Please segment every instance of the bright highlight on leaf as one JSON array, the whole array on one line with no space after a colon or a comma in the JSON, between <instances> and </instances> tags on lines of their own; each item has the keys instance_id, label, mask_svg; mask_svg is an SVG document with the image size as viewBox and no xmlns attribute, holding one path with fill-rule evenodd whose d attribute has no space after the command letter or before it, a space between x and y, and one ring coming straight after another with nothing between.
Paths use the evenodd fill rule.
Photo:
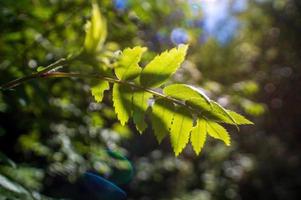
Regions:
<instances>
[{"instance_id":1,"label":"bright highlight on leaf","mask_svg":"<svg viewBox=\"0 0 301 200\"><path fill-rule=\"evenodd\" d=\"M129 86L125 85L122 85L114 84L113 89L113 106L114 106L117 117L122 125L126 125L125 124L129 119L131 115L132 111L132 90Z\"/></svg>"},{"instance_id":2,"label":"bright highlight on leaf","mask_svg":"<svg viewBox=\"0 0 301 200\"><path fill-rule=\"evenodd\" d=\"M230 124L237 125L236 121L234 119L228 112L228 111L219 104L217 102L211 101L212 106L212 110L211 114L212 113L217 117L218 117L219 120L221 120L221 122L229 123Z\"/></svg>"},{"instance_id":3,"label":"bright highlight on leaf","mask_svg":"<svg viewBox=\"0 0 301 200\"><path fill-rule=\"evenodd\" d=\"M133 120L136 125L137 130L141 133L147 128L147 125L144 119L144 116L148 107L148 99L152 97L152 95L142 90L136 90L138 91L134 91L133 96L133 105L132 103L133 109Z\"/></svg>"},{"instance_id":4,"label":"bright highlight on leaf","mask_svg":"<svg viewBox=\"0 0 301 200\"><path fill-rule=\"evenodd\" d=\"M187 109L183 107L179 107L175 112L173 122L171 126L170 132L171 136L171 143L173 147L176 156L178 156L183 150L187 144L189 140L191 129L192 131L193 124L193 120L191 114Z\"/></svg>"},{"instance_id":5,"label":"bright highlight on leaf","mask_svg":"<svg viewBox=\"0 0 301 200\"><path fill-rule=\"evenodd\" d=\"M191 143L194 150L198 156L204 146L206 140L207 130L207 124L205 119L199 118L197 121L195 128L194 126L191 132Z\"/></svg>"},{"instance_id":6,"label":"bright highlight on leaf","mask_svg":"<svg viewBox=\"0 0 301 200\"><path fill-rule=\"evenodd\" d=\"M227 110L227 111L235 121L237 125L253 125L254 123L247 119L243 116L233 111Z\"/></svg>"},{"instance_id":7,"label":"bright highlight on leaf","mask_svg":"<svg viewBox=\"0 0 301 200\"><path fill-rule=\"evenodd\" d=\"M102 101L103 97L104 91L109 89L110 87L109 88L109 83L106 81L100 81L99 83L91 88L91 92L94 97L96 102L100 103Z\"/></svg>"},{"instance_id":8,"label":"bright highlight on leaf","mask_svg":"<svg viewBox=\"0 0 301 200\"><path fill-rule=\"evenodd\" d=\"M149 63L146 66L143 70L141 74L140 81L141 85L145 86L146 87L158 87L165 83L169 78L180 66L183 61L184 61L188 47L188 45L180 45L176 48L174 48L169 51L166 51L161 54L157 56Z\"/></svg>"},{"instance_id":9,"label":"bright highlight on leaf","mask_svg":"<svg viewBox=\"0 0 301 200\"><path fill-rule=\"evenodd\" d=\"M212 121L207 121L207 131L210 136L217 139L221 140L228 146L229 146L231 142L230 141L230 137L227 131L227 130L217 123Z\"/></svg>"},{"instance_id":10,"label":"bright highlight on leaf","mask_svg":"<svg viewBox=\"0 0 301 200\"><path fill-rule=\"evenodd\" d=\"M121 56L116 64L115 73L118 79L123 80L130 80L135 78L140 75L141 70L140 66L138 64L141 59L142 54L147 50L145 47L141 47L137 46L139 47L129 48L128 48L123 51Z\"/></svg>"},{"instance_id":11,"label":"bright highlight on leaf","mask_svg":"<svg viewBox=\"0 0 301 200\"><path fill-rule=\"evenodd\" d=\"M174 112L175 108L172 102L168 101L164 99L157 99L152 107L151 118L152 125L154 132L155 136L160 144L164 138L169 134L171 125L173 120Z\"/></svg>"},{"instance_id":12,"label":"bright highlight on leaf","mask_svg":"<svg viewBox=\"0 0 301 200\"><path fill-rule=\"evenodd\" d=\"M100 50L106 38L107 34L107 26L105 18L101 15L98 5L94 2L92 5L92 13L91 20L87 22L86 27L86 35L84 43L84 47L87 52L90 53L94 53L99 50Z\"/></svg>"},{"instance_id":13,"label":"bright highlight on leaf","mask_svg":"<svg viewBox=\"0 0 301 200\"><path fill-rule=\"evenodd\" d=\"M186 101L184 102L189 103L195 105L199 107L203 110L210 110L211 108L210 99L204 93L199 90L198 90L192 86L187 85L183 84L173 84L164 88L163 91L164 94L170 96L179 100Z\"/></svg>"},{"instance_id":14,"label":"bright highlight on leaf","mask_svg":"<svg viewBox=\"0 0 301 200\"><path fill-rule=\"evenodd\" d=\"M116 63L114 69L117 79L108 78L92 88L92 94L97 102L101 102L103 98L103 94L105 90L109 89L109 81L114 83L112 94L114 108L121 125L125 125L131 117L139 133L143 133L147 127L147 123L145 120L148 107L151 106L150 119L154 133L159 143L167 136L170 136L171 144L176 156L180 154L190 140L194 151L198 155L201 151L206 141L207 135L219 140L223 141L226 145L230 146L230 137L226 129L222 127L219 123L225 123L233 125L254 124L241 115L233 111L227 110L207 96L199 89L189 85L183 84L172 84L163 88L163 94L157 92L154 88L159 87L166 82L169 78L178 68L184 60L187 49L187 45L179 45L178 47L157 56L142 70L139 65L142 55L147 49L143 47L126 48ZM153 105L149 105L149 99L153 99Z\"/></svg>"}]
</instances>

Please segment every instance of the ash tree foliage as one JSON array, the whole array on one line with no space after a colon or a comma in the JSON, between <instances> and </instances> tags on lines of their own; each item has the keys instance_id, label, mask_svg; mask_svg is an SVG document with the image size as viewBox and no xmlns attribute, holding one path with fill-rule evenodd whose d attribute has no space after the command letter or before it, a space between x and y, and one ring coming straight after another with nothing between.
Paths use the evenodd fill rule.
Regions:
<instances>
[{"instance_id":1,"label":"ash tree foliage","mask_svg":"<svg viewBox=\"0 0 301 200\"><path fill-rule=\"evenodd\" d=\"M207 134L212 137L223 141L226 145L230 145L230 137L226 129L222 127L219 123L225 123L234 125L251 124L253 123L234 111L227 110L216 102L210 99L199 89L189 85L183 84L172 84L165 87L164 85L180 66L184 60L188 49L188 45L179 45L179 46L158 55L142 68L139 63L143 54L148 49L139 46L123 50L115 64L113 70L116 76L115 80L104 80L92 88L92 93L98 103L102 101L104 91L110 89L109 82L113 83L112 95L115 111L120 122L123 126L132 117L138 131L141 133L148 127L145 121L145 114L150 115L151 123L158 142L161 142L165 137L170 136L171 144L176 155L180 154L190 140L196 154L199 154L205 143ZM87 31L86 41L93 41L94 46L101 47L106 35L105 23L96 5L93 5L93 15ZM86 43L85 47L87 51L96 50ZM160 87L164 87L162 91ZM150 112L147 112L149 108Z\"/></svg>"},{"instance_id":2,"label":"ash tree foliage","mask_svg":"<svg viewBox=\"0 0 301 200\"><path fill-rule=\"evenodd\" d=\"M92 84L91 88L91 92L97 103L102 101L106 90L111 90L114 109L121 124L124 125L132 119L138 131L142 134L146 129L148 125L146 118L150 119L152 128L159 143L165 138L169 137L176 157L183 151L189 141L190 141L196 154L200 153L206 141L207 135L222 141L227 145L231 144L229 133L222 125L227 124L236 126L246 124L252 124L252 122L236 112L226 109L216 102L212 100L200 89L193 86L179 83L175 84L167 84L172 76L177 70L185 59L188 49L188 45L181 44L156 56L143 67L139 64L147 48L139 46L124 49L118 56L112 58L114 61L112 65L97 65L97 73L71 72L58 71L64 69L69 65L77 61L83 61L95 57L103 51L103 47L107 34L107 22L100 12L98 5L94 3L92 6L92 15L91 20L86 23L86 36L84 42L84 48L77 54L66 59L62 59L48 66L29 76L18 79L2 86L2 89L12 88L25 81L37 78L66 78L71 77L96 80L97 84Z\"/></svg>"}]
</instances>

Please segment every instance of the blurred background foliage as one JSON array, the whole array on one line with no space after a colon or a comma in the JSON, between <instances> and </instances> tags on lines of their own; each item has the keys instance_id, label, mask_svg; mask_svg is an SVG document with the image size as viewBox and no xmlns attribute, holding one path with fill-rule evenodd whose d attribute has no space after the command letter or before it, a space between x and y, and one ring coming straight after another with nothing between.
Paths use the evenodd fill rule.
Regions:
<instances>
[{"instance_id":1,"label":"blurred background foliage","mask_svg":"<svg viewBox=\"0 0 301 200\"><path fill-rule=\"evenodd\" d=\"M299 104L301 97L301 57L300 53L301 45L301 1L295 0L97 0L100 8L108 23L108 36L102 52L96 57L99 64L109 66L117 51L124 48L139 45L148 47L150 51L144 58L145 62L157 53L181 43L188 43L190 47L187 59L180 70L173 77L173 82L183 82L199 86L205 89L208 95L223 105L246 114L255 122L256 126L250 127L242 127L240 132L232 131L232 147L225 147L222 143L208 141L201 155L197 158L189 147L177 159L173 154L168 140L158 145L149 128L142 136L138 135L132 124L122 127L118 122L112 109L111 94L107 92L104 102L100 104L94 102L91 96L89 82L83 80L57 79L32 81L18 87L11 91L0 91L0 199L57 199L71 197L73 192L71 185L87 170L92 170L107 176L113 173L111 169L123 167L106 153L108 148L125 155L132 161L135 171L132 182L123 186L128 195L128 199L166 199L183 200L246 199L299 199L301 184L301 142L299 133L301 129L301 108ZM60 58L75 54L82 48L84 40L84 25L91 15L91 2L84 0L0 0L0 76L1 84L36 71L39 66L46 66ZM76 63L70 68L74 71L82 71L89 70L90 60L85 63Z\"/></svg>"}]
</instances>

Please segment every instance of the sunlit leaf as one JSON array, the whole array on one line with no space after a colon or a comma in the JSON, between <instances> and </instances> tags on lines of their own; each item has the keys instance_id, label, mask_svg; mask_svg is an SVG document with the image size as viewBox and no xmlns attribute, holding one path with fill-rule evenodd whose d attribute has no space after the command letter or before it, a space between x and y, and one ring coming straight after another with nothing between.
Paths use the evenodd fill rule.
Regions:
<instances>
[{"instance_id":1,"label":"sunlit leaf","mask_svg":"<svg viewBox=\"0 0 301 200\"><path fill-rule=\"evenodd\" d=\"M103 97L104 91L109 89L110 87L109 88L109 83L106 81L100 81L99 83L91 88L91 92L96 102L100 103L102 101Z\"/></svg>"},{"instance_id":2,"label":"sunlit leaf","mask_svg":"<svg viewBox=\"0 0 301 200\"><path fill-rule=\"evenodd\" d=\"M131 48L127 48L123 51L121 56L116 64L115 73L119 80L128 80L133 79L139 75L141 71L141 69L138 64L141 59L142 54L146 51L146 48L137 46L138 47Z\"/></svg>"},{"instance_id":3,"label":"sunlit leaf","mask_svg":"<svg viewBox=\"0 0 301 200\"><path fill-rule=\"evenodd\" d=\"M217 102L211 101L212 109L212 113L218 117L222 122L230 123L231 124L235 124L236 126L236 122L235 120L228 112L228 111L219 104Z\"/></svg>"},{"instance_id":4,"label":"sunlit leaf","mask_svg":"<svg viewBox=\"0 0 301 200\"><path fill-rule=\"evenodd\" d=\"M173 84L164 88L163 91L164 94L180 100L188 102L191 104L198 106L202 109L209 110L211 109L210 100L203 92L195 88L195 87L183 84Z\"/></svg>"},{"instance_id":5,"label":"sunlit leaf","mask_svg":"<svg viewBox=\"0 0 301 200\"><path fill-rule=\"evenodd\" d=\"M106 21L102 15L101 14L98 6L95 2L92 5L92 13L91 20L87 22L86 27L86 35L84 43L85 50L89 53L93 53L99 50L102 46L106 38L107 34L107 26Z\"/></svg>"},{"instance_id":6,"label":"sunlit leaf","mask_svg":"<svg viewBox=\"0 0 301 200\"><path fill-rule=\"evenodd\" d=\"M129 86L125 85L122 85L114 84L113 89L113 106L114 106L117 117L122 125L125 125L131 115L132 111L132 90Z\"/></svg>"},{"instance_id":7,"label":"sunlit leaf","mask_svg":"<svg viewBox=\"0 0 301 200\"><path fill-rule=\"evenodd\" d=\"M250 124L248 125L254 124L253 122L247 119L243 116L233 111L229 110L226 111L232 116L232 117L238 125L246 125Z\"/></svg>"},{"instance_id":8,"label":"sunlit leaf","mask_svg":"<svg viewBox=\"0 0 301 200\"><path fill-rule=\"evenodd\" d=\"M173 122L171 126L170 132L171 136L171 143L176 156L178 156L183 150L187 144L189 140L190 133L192 129L193 125L193 120L191 114L187 109L183 107L179 107L174 114L174 117Z\"/></svg>"},{"instance_id":9,"label":"sunlit leaf","mask_svg":"<svg viewBox=\"0 0 301 200\"><path fill-rule=\"evenodd\" d=\"M205 119L199 118L197 121L195 128L194 126L191 132L191 143L194 150L197 155L200 153L204 145L206 140L207 130L207 123Z\"/></svg>"},{"instance_id":10,"label":"sunlit leaf","mask_svg":"<svg viewBox=\"0 0 301 200\"><path fill-rule=\"evenodd\" d=\"M174 114L174 110L175 108L172 102L168 101L164 99L157 99L152 107L152 111L151 116L152 127L154 131L154 133L159 143L163 142L162 141L169 133L173 118Z\"/></svg>"},{"instance_id":11,"label":"sunlit leaf","mask_svg":"<svg viewBox=\"0 0 301 200\"><path fill-rule=\"evenodd\" d=\"M133 94L133 120L136 125L137 130L141 133L147 128L147 125L144 119L145 114L148 107L148 99L152 96L150 93L146 92L143 90L135 90Z\"/></svg>"},{"instance_id":12,"label":"sunlit leaf","mask_svg":"<svg viewBox=\"0 0 301 200\"><path fill-rule=\"evenodd\" d=\"M230 141L230 137L226 129L217 123L212 121L207 121L207 133L212 137L216 139L222 140L227 146L229 146L231 142Z\"/></svg>"},{"instance_id":13,"label":"sunlit leaf","mask_svg":"<svg viewBox=\"0 0 301 200\"><path fill-rule=\"evenodd\" d=\"M166 51L161 54L157 56L151 61L146 66L143 70L141 74L140 81L141 84L146 87L158 87L167 81L170 76L178 69L183 61L184 61L188 45L180 45L176 48L174 48L169 51Z\"/></svg>"},{"instance_id":14,"label":"sunlit leaf","mask_svg":"<svg viewBox=\"0 0 301 200\"><path fill-rule=\"evenodd\" d=\"M230 124L234 125L238 125L237 124L234 118L229 114L228 110L227 110L221 106L221 105L214 101L211 101L211 108L207 110L203 110L202 115L211 120L221 122Z\"/></svg>"}]
</instances>

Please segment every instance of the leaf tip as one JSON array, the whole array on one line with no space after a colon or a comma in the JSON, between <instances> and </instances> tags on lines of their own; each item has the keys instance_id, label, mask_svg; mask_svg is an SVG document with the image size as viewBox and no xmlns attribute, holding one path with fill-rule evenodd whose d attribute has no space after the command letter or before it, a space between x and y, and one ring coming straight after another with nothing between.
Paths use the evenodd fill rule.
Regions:
<instances>
[{"instance_id":1,"label":"leaf tip","mask_svg":"<svg viewBox=\"0 0 301 200\"><path fill-rule=\"evenodd\" d=\"M187 52L189 45L187 44L179 44L178 47L178 49L183 51L186 52Z\"/></svg>"}]
</instances>

